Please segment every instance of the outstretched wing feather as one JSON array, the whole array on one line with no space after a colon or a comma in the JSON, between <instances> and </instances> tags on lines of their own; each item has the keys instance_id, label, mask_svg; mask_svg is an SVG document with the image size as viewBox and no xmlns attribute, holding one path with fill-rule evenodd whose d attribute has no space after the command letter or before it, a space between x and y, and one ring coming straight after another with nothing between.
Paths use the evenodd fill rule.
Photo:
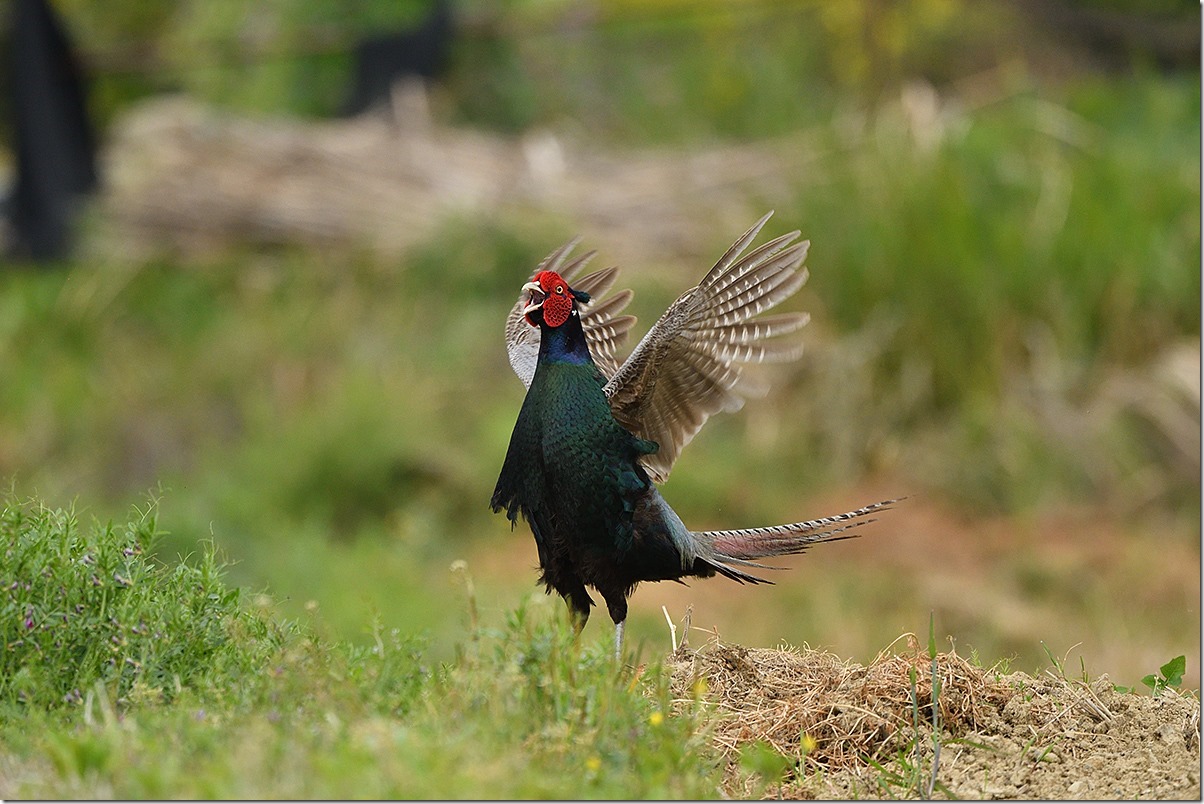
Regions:
<instances>
[{"instance_id":1,"label":"outstretched wing feather","mask_svg":"<svg viewBox=\"0 0 1204 804\"><path fill-rule=\"evenodd\" d=\"M731 246L697 286L680 296L661 317L609 380L605 388L615 418L636 435L659 444L659 451L640 460L657 483L666 479L679 454L713 413L738 410L746 399L766 390L743 372L745 364L796 359L801 353L801 343L780 337L799 331L808 321L803 313L787 313L755 318L797 292L808 277L803 265L809 242L796 242L798 231L775 238L741 257L768 220L767 214Z\"/></svg>"}]
</instances>

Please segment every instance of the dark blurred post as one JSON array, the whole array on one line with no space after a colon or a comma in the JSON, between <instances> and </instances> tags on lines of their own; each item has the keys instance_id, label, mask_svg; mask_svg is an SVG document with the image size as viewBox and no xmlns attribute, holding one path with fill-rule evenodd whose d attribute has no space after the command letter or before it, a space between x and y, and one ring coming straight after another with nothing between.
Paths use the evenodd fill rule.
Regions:
<instances>
[{"instance_id":1,"label":"dark blurred post","mask_svg":"<svg viewBox=\"0 0 1204 804\"><path fill-rule=\"evenodd\" d=\"M10 77L16 171L14 186L3 207L13 234L4 251L39 261L65 257L71 248L71 227L83 197L97 188L96 137L88 116L83 74L62 24L46 0L12 0L8 73Z\"/></svg>"},{"instance_id":2,"label":"dark blurred post","mask_svg":"<svg viewBox=\"0 0 1204 804\"><path fill-rule=\"evenodd\" d=\"M424 85L439 76L445 68L454 31L452 10L449 0L435 0L422 22L413 29L366 37L358 42L355 49L355 80L349 98L344 108L345 115L354 115L382 106L391 106L393 85L400 80L417 79Z\"/></svg>"}]
</instances>

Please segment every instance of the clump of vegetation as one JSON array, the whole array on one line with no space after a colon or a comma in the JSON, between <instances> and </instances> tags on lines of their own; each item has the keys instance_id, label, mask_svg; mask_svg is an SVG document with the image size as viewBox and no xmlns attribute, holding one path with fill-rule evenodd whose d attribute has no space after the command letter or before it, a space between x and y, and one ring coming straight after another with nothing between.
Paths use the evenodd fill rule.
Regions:
<instances>
[{"instance_id":1,"label":"clump of vegetation","mask_svg":"<svg viewBox=\"0 0 1204 804\"><path fill-rule=\"evenodd\" d=\"M122 525L81 527L73 511L7 500L0 509L4 586L0 601L5 640L0 655L0 705L14 717L0 719L1 760L14 771L0 779L0 796L118 797L380 797L701 797L717 790L720 764L700 720L687 711L673 716L668 673L655 663L635 670L615 663L608 644L578 640L562 611L542 596L513 612L498 629L474 627L454 661L437 667L426 661L421 641L375 623L362 646L324 638L316 613L313 627L273 624L266 594L251 600L222 581L222 567L210 549L194 563L162 564L149 556L158 532L153 502Z\"/></svg>"},{"instance_id":2,"label":"clump of vegetation","mask_svg":"<svg viewBox=\"0 0 1204 804\"><path fill-rule=\"evenodd\" d=\"M728 762L724 789L734 797L807 798L930 798L936 793L952 798L1053 798L1093 788L1120 797L1143 794L1158 798L1199 796L1199 698L1163 687L1161 700L1114 686L1106 676L1067 677L1059 660L1042 675L1033 676L998 665L987 668L957 655L956 651L937 652L932 629L926 649L909 633L902 653L889 646L865 667L813 648L748 649L715 641L697 651L682 649L673 656L673 687L679 700L714 711L713 740ZM1107 751L1127 742L1156 746L1156 750L1121 759L1102 768L1074 759ZM1162 669L1165 677L1182 671L1181 657Z\"/></svg>"},{"instance_id":3,"label":"clump of vegetation","mask_svg":"<svg viewBox=\"0 0 1204 804\"><path fill-rule=\"evenodd\" d=\"M223 584L222 569L210 545L194 564L164 565L150 556L157 538L156 505L151 502L124 525L81 526L74 511L48 508L38 503L7 500L0 507L0 540L3 544L0 577L0 701L48 708L82 703L86 693L100 683L111 700L124 703L139 695L170 701L184 688L208 689L236 685L241 678L253 676L264 657L278 648L282 631L241 604L241 590Z\"/></svg>"}]
</instances>

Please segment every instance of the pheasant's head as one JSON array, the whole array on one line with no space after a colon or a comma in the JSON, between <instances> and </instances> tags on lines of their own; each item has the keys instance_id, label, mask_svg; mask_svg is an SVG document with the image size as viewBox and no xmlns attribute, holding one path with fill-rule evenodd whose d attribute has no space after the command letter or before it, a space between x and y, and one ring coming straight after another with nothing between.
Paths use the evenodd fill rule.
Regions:
<instances>
[{"instance_id":1,"label":"pheasant's head","mask_svg":"<svg viewBox=\"0 0 1204 804\"><path fill-rule=\"evenodd\" d=\"M537 273L532 281L523 286L528 295L528 301L523 313L530 325L538 326L542 323L553 328L561 326L573 315L577 314L576 303L587 303L590 299L589 294L582 291L573 290L555 271L544 271Z\"/></svg>"}]
</instances>

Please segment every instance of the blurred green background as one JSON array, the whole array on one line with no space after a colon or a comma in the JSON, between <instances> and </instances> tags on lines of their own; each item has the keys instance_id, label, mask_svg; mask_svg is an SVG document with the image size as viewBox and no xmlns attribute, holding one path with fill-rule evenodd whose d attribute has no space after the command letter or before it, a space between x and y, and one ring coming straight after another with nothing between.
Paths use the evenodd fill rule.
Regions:
<instances>
[{"instance_id":1,"label":"blurred green background","mask_svg":"<svg viewBox=\"0 0 1204 804\"><path fill-rule=\"evenodd\" d=\"M459 3L447 74L401 112L335 119L347 92L356 37L421 20L425 3L226 0L62 0L58 5L91 76L93 117L101 124L105 188L88 210L75 258L56 265L0 264L0 477L16 491L108 518L158 496L166 556L189 555L210 539L231 559L236 583L272 593L287 616L307 617L337 637L367 641L373 615L447 657L466 634L465 586L450 564L465 559L484 622L495 622L536 590L533 542L486 506L523 393L505 358L502 320L536 261L574 234L623 269L641 332L767 208L777 209L766 236L798 228L811 240L811 279L792 307L812 312L803 360L771 371L771 395L709 422L681 459L664 493L693 528L752 526L829 514L890 496L912 496L853 541L807 554L771 588L739 588L722 580L636 591L629 634L658 651L670 644L662 610L742 644L811 643L864 662L902 633L935 624L963 651L1029 668L1077 649L1090 669L1130 684L1174 655L1199 655L1200 403L1200 137L1199 8L1195 3L748 0ZM429 173L410 183L400 163L417 148ZM609 627L595 621L586 638L609 639Z\"/></svg>"}]
</instances>

